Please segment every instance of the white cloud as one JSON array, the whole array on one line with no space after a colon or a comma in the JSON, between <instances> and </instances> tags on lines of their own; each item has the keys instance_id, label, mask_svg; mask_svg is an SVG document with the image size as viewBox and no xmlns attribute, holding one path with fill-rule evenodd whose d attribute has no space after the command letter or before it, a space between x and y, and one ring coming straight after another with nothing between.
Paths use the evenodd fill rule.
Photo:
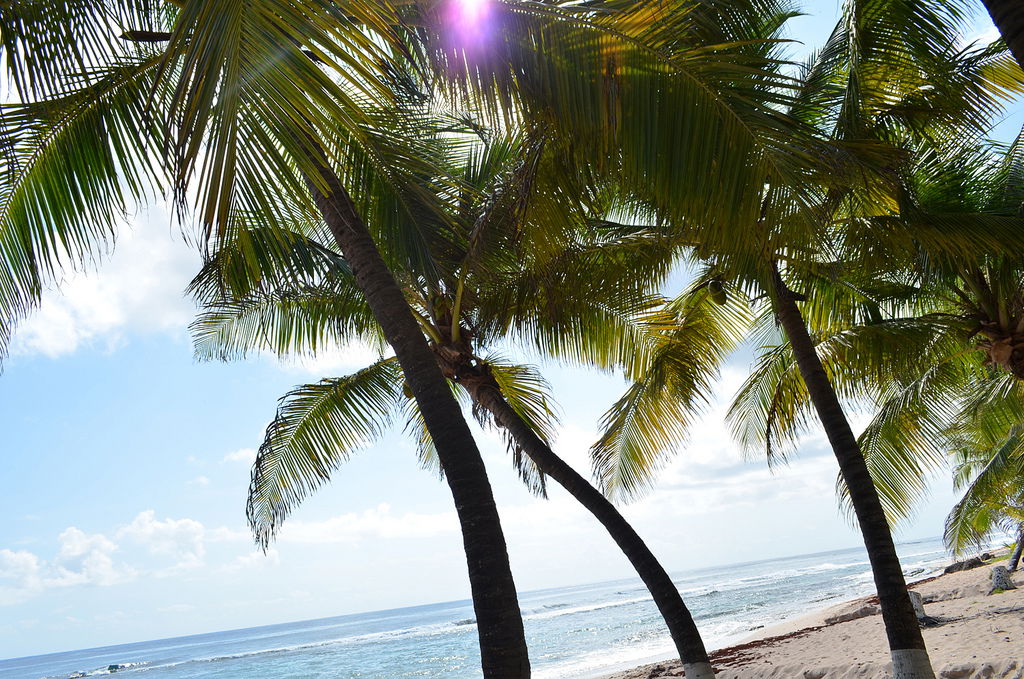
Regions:
<instances>
[{"instance_id":1,"label":"white cloud","mask_svg":"<svg viewBox=\"0 0 1024 679\"><path fill-rule=\"evenodd\" d=\"M417 513L393 514L388 504L381 504L376 507L355 513L348 513L320 521L291 521L284 524L280 536L282 542L315 544L356 542L366 539L386 539L390 540L434 537L459 531L459 524L454 511L433 514Z\"/></svg>"},{"instance_id":2,"label":"white cloud","mask_svg":"<svg viewBox=\"0 0 1024 679\"><path fill-rule=\"evenodd\" d=\"M343 346L329 346L321 348L314 356L303 356L280 359L271 354L267 354L268 358L278 362L279 366L286 370L300 374L314 376L318 378L327 377L336 377L347 375L366 367L380 358L380 353L375 349L361 342L353 342Z\"/></svg>"},{"instance_id":3,"label":"white cloud","mask_svg":"<svg viewBox=\"0 0 1024 679\"><path fill-rule=\"evenodd\" d=\"M499 508L503 527L510 535L529 536L536 533L538 526L545 526L545 540L552 536L577 535L581 528L590 529L595 526L594 518L581 504L559 488L553 482L549 482L549 499L536 498L528 503Z\"/></svg>"},{"instance_id":4,"label":"white cloud","mask_svg":"<svg viewBox=\"0 0 1024 679\"><path fill-rule=\"evenodd\" d=\"M205 547L205 528L200 522L190 519L176 519L156 520L154 510L148 510L138 514L131 523L116 532L117 539L128 539L147 548L148 552L153 555L170 557L174 563L159 570L157 575L166 575L181 571L198 567L204 565Z\"/></svg>"},{"instance_id":5,"label":"white cloud","mask_svg":"<svg viewBox=\"0 0 1024 679\"><path fill-rule=\"evenodd\" d=\"M75 527L69 527L58 536L59 550L53 560L48 562L41 559L35 554L27 551L0 550L0 605L18 603L47 589L85 585L108 586L131 579L137 574L134 570L123 565L114 564L113 554L118 548L116 544L101 534L87 534Z\"/></svg>"},{"instance_id":6,"label":"white cloud","mask_svg":"<svg viewBox=\"0 0 1024 679\"><path fill-rule=\"evenodd\" d=\"M793 462L776 474L764 467L750 467L712 478L676 476L676 483L663 486L646 498L629 507L631 513L653 519L668 516L695 516L760 506L767 502L784 502L792 499L829 497L834 491L835 463L831 458L823 456Z\"/></svg>"},{"instance_id":7,"label":"white cloud","mask_svg":"<svg viewBox=\"0 0 1024 679\"><path fill-rule=\"evenodd\" d=\"M983 46L989 45L999 39L1001 36L999 29L986 21L987 26L981 26L972 34L964 37L960 47L965 47L972 44Z\"/></svg>"},{"instance_id":8,"label":"white cloud","mask_svg":"<svg viewBox=\"0 0 1024 679\"><path fill-rule=\"evenodd\" d=\"M68 527L57 537L58 549L50 560L26 550L0 549L0 606L19 603L50 589L79 586L109 586L143 577L161 578L180 574L206 565L206 543L251 542L248 532L224 527L209 529L194 519L157 519L154 510L146 510L138 514L132 521L108 534L88 534L76 527ZM226 556L229 560L221 569L232 570L277 563L278 557L276 550L270 550L267 558L251 552L247 545L239 557L239 548L231 548Z\"/></svg>"},{"instance_id":9,"label":"white cloud","mask_svg":"<svg viewBox=\"0 0 1024 679\"><path fill-rule=\"evenodd\" d=\"M572 423L568 423L561 428L552 446L554 451L580 474L589 479L591 475L591 460L589 451L590 447L598 438L596 430L580 427Z\"/></svg>"},{"instance_id":10,"label":"white cloud","mask_svg":"<svg viewBox=\"0 0 1024 679\"><path fill-rule=\"evenodd\" d=\"M192 479L187 482L188 485L202 486L204 487L210 485L210 478L201 475Z\"/></svg>"},{"instance_id":11,"label":"white cloud","mask_svg":"<svg viewBox=\"0 0 1024 679\"><path fill-rule=\"evenodd\" d=\"M196 310L194 303L183 293L201 265L199 253L188 244L174 226L165 206L155 206L144 212L119 234L112 252L95 265L81 270L68 269L63 279L44 292L41 304L17 328L11 346L11 355L42 355L52 358L68 355L85 346L97 346L112 352L136 334L163 333L183 335ZM378 350L359 342L347 345L322 348L315 356L280 359L268 354L264 356L286 371L314 377L340 376L359 370L379 358Z\"/></svg>"},{"instance_id":12,"label":"white cloud","mask_svg":"<svg viewBox=\"0 0 1024 679\"><path fill-rule=\"evenodd\" d=\"M269 548L265 554L259 551L255 551L248 554L238 556L231 562L221 567L221 572L231 573L265 567L279 565L280 561L280 556L278 551L274 548Z\"/></svg>"},{"instance_id":13,"label":"white cloud","mask_svg":"<svg viewBox=\"0 0 1024 679\"><path fill-rule=\"evenodd\" d=\"M255 449L249 448L243 448L230 453L226 454L222 460L222 462L234 462L245 463L249 465L253 464L256 458L257 453Z\"/></svg>"},{"instance_id":14,"label":"white cloud","mask_svg":"<svg viewBox=\"0 0 1024 679\"><path fill-rule=\"evenodd\" d=\"M207 542L248 542L252 541L252 534L247 530L237 530L222 526L215 528L206 530L205 535Z\"/></svg>"},{"instance_id":15,"label":"white cloud","mask_svg":"<svg viewBox=\"0 0 1024 679\"><path fill-rule=\"evenodd\" d=\"M38 575L40 564L38 557L28 551L22 550L15 552L4 548L0 553L0 578L14 579L24 582L32 582Z\"/></svg>"},{"instance_id":16,"label":"white cloud","mask_svg":"<svg viewBox=\"0 0 1024 679\"><path fill-rule=\"evenodd\" d=\"M48 582L50 586L65 586L85 584L108 586L132 576L132 570L115 566L112 554L119 548L113 541L101 534L88 535L76 527L68 527L58 538L61 546L54 563L56 574Z\"/></svg>"},{"instance_id":17,"label":"white cloud","mask_svg":"<svg viewBox=\"0 0 1024 679\"><path fill-rule=\"evenodd\" d=\"M25 550L13 551L4 548L0 553L0 605L10 605L21 601L42 588L41 574L42 564L39 558L34 554Z\"/></svg>"},{"instance_id":18,"label":"white cloud","mask_svg":"<svg viewBox=\"0 0 1024 679\"><path fill-rule=\"evenodd\" d=\"M83 345L98 344L112 350L125 341L128 335L139 332L183 332L194 311L192 303L184 297L184 289L198 270L199 257L174 230L165 209L154 208L135 220L134 228L120 234L114 251L93 270L71 271L57 287L44 293L41 305L17 330L12 345L12 353L22 355L41 354L52 358L72 353Z\"/></svg>"}]
</instances>

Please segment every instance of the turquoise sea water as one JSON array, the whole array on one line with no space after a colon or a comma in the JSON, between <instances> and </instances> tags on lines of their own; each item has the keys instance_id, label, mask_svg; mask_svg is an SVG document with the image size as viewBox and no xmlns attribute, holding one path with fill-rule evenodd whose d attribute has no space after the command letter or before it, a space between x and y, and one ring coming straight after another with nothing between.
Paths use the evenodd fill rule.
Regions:
<instances>
[{"instance_id":1,"label":"turquoise sea water","mask_svg":"<svg viewBox=\"0 0 1024 679\"><path fill-rule=\"evenodd\" d=\"M114 673L127 679L403 679L470 679L479 677L476 630L469 600L444 603L0 661L0 678L33 679L107 675L111 665L125 665ZM657 611L639 579L630 579L521 593L520 597L536 679L583 679L673 654L673 647ZM852 549L674 573L674 579L711 648L717 648L739 640L761 627L874 591L864 550ZM904 543L898 549L909 580L932 576L950 561L938 539Z\"/></svg>"}]
</instances>

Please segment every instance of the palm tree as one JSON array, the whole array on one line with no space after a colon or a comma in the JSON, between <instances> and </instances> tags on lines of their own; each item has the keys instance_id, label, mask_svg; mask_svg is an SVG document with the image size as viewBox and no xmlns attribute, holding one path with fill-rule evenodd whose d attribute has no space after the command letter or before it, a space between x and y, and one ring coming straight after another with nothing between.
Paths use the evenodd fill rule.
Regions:
<instances>
[{"instance_id":1,"label":"palm tree","mask_svg":"<svg viewBox=\"0 0 1024 679\"><path fill-rule=\"evenodd\" d=\"M968 326L940 312L918 316L890 316L871 299L864 300L874 317L853 325L837 325L815 334L816 348L832 381L851 408L871 408L875 414L858 438L891 525L911 517L919 500L926 495L933 474L954 463L954 488L964 493L947 517L944 537L947 548L957 555L983 544L996 531L1020 532L1024 449L1018 422L1022 396L1020 380L985 362L977 341L972 341ZM766 353L737 396L730 412L734 427L750 447L764 446L777 456L794 444L805 430L810 407L805 390L797 377L790 348L783 343ZM837 486L847 512L850 499L844 486Z\"/></svg>"},{"instance_id":2,"label":"palm tree","mask_svg":"<svg viewBox=\"0 0 1024 679\"><path fill-rule=\"evenodd\" d=\"M679 242L708 263L703 284L764 300L787 340L793 364L810 409L825 430L833 450L871 561L896 677L933 676L882 505L865 460L810 333L799 303L811 301L818 288L802 286L807 279L831 273L839 261L829 233L822 225L847 223L846 212L858 202L866 206L889 200L902 151L897 145L902 135L928 130L938 135L953 122L967 123L994 109L983 73L1000 61L993 52L953 53L956 22L917 3L872 2L850 2L846 15L823 48L800 73L800 91L789 110L794 119L818 130L826 146L816 160L804 167L815 186L769 182L755 191L762 208L750 236L725 248L688 235ZM640 446L644 459L629 451L610 451L600 441L592 450L602 477L623 485L609 490L628 494L636 490L665 446L655 441ZM1006 251L997 239L983 236L975 245L975 253L987 246ZM912 227L896 230L905 241L921 236ZM997 74L990 85L997 89L1011 80ZM860 232L865 250L874 243L871 233ZM617 470L633 467L633 474L622 474ZM671 211L660 211L664 219L672 219ZM615 422L614 410L605 419Z\"/></svg>"},{"instance_id":3,"label":"palm tree","mask_svg":"<svg viewBox=\"0 0 1024 679\"><path fill-rule=\"evenodd\" d=\"M13 64L24 103L4 111L4 146L11 162L3 186L3 307L5 322L24 314L39 294L42 266L67 254L80 259L112 228L121 197L143 198L148 188L141 179L156 179L166 167L183 215L192 190L205 232L230 233L241 213L275 227L283 221L275 196L267 193L269 176L325 222L352 271L353 277L396 355L434 441L461 523L478 626L484 677L521 679L530 675L523 625L502 531L482 460L465 421L412 314L337 173L353 145L377 161L375 170L388 173L381 150L392 151L367 135L366 102L386 102L388 65L406 50L396 9L387 3L353 5L340 17L333 2L310 1L251 4L218 1L177 3L161 7L127 1L110 10L100 2L74 1L42 8L26 2L2 7L5 56ZM117 36L128 30L157 26L167 32L146 31L167 42L166 47L119 45Z\"/></svg>"},{"instance_id":4,"label":"palm tree","mask_svg":"<svg viewBox=\"0 0 1024 679\"><path fill-rule=\"evenodd\" d=\"M452 140L450 123L436 143L457 151L451 173L463 186L451 199L450 215L435 220L421 213L419 221L460 224L463 235L460 248L445 240L428 263L417 261L395 266L407 296L443 372L483 422L504 431L523 480L543 494L545 476L552 478L598 518L635 567L663 615L689 677L713 674L701 637L673 581L637 533L605 497L551 449L553 416L545 383L533 367L511 363L488 348L500 339L531 343L549 356L601 366L633 362L636 355L657 350L668 340L691 349L685 360L678 350L664 366L662 381L674 380L680 393L714 374L715 360L741 337L718 319L703 290L676 302L671 309L654 312L661 302L649 292L652 270L667 270L672 255L630 238L620 238L588 220L586 206L557 187L564 179L543 153L544 144L526 137L494 138L472 124L483 141L464 150ZM193 287L207 309L194 324L198 356L226 358L266 349L279 354L313 352L325 342L358 339L375 343L374 328L352 294L351 273L331 264L338 256L295 233L295 260L286 266L288 281L271 269L266 285L234 267L243 254L230 246L217 251ZM425 463L434 462L433 445L416 407L404 394L402 373L392 359L384 359L353 375L298 388L285 397L256 460L248 505L249 520L264 546L296 504L360 445L384 431L394 413L404 409ZM425 186L449 186L452 182L423 177ZM392 204L390 197L376 195L372 202Z\"/></svg>"},{"instance_id":5,"label":"palm tree","mask_svg":"<svg viewBox=\"0 0 1024 679\"><path fill-rule=\"evenodd\" d=\"M955 466L954 483L963 494L946 519L945 543L956 554L980 545L999 528L1018 536L1012 564L1019 562L1024 457L1019 420L1022 394L1019 341L1024 314L1024 265L1015 251L999 255L1000 244L989 244L987 257L930 250L925 243L888 243L881 239L893 254L886 262L886 271L848 271L832 311L818 316L817 348L831 377L848 400L870 404L876 415L858 438L891 523L906 518L927 489L928 477L952 456ZM925 223L973 241L981 230L1011 233L1024 227L1020 209L1024 201L1022 137L1005 149L965 137L962 146L918 149L901 218ZM734 411L745 423L740 426L770 447L797 436L808 408L806 394L791 375L792 355L782 346L766 359L741 392ZM891 219L872 215L866 221Z\"/></svg>"},{"instance_id":6,"label":"palm tree","mask_svg":"<svg viewBox=\"0 0 1024 679\"><path fill-rule=\"evenodd\" d=\"M863 231L854 242L870 231L887 252L882 271L864 267L843 271L837 280L804 283L829 302L812 317L818 351L830 376L847 401L871 404L877 414L859 438L890 520L905 519L926 487L927 474L945 462L947 450L963 450L965 470L976 469L977 460L991 460L1018 421L1014 409L1019 357L1015 349L1024 309L1023 263L1013 250L997 242L984 243L985 256L971 255L970 250L993 232L1012 239L1024 224L1019 212L1024 196L1021 139L1004 149L962 136L962 148L920 147L908 177L907 196L899 216L871 214L862 218ZM734 411L737 426L753 444L776 449L793 441L803 429L808 406L806 394L793 372L791 352L784 345L768 353L739 394ZM891 236L894 219L916 222L919 233L930 227L932 237L915 241ZM944 233L945 247L936 247L938 233Z\"/></svg>"},{"instance_id":7,"label":"palm tree","mask_svg":"<svg viewBox=\"0 0 1024 679\"><path fill-rule=\"evenodd\" d=\"M843 411L839 396L822 362L797 302L808 300L806 296L793 292L776 265L773 286L767 290L774 314L783 331L813 410L821 421L840 466L842 485L861 531L871 563L893 659L894 674L909 676L932 676L927 653L907 595L905 582L892 539L887 518L862 450ZM990 252L1007 251L1002 243L989 241ZM1016 229L1004 223L998 233L1011 233ZM985 249L980 238L970 244L981 251ZM950 257L949 250L943 251L940 244L938 257ZM917 232L917 237L927 239L929 234Z\"/></svg>"},{"instance_id":8,"label":"palm tree","mask_svg":"<svg viewBox=\"0 0 1024 679\"><path fill-rule=\"evenodd\" d=\"M976 440L970 441L968 446L955 451L954 485L964 493L948 515L944 537L947 545L954 553L961 553L984 543L985 539L1001 529L1016 536L1016 545L1007 568L1016 571L1024 545L1024 479L1024 446L1022 442L1022 429L1019 424L1012 427L1007 435L999 438L987 449L978 449Z\"/></svg>"}]
</instances>

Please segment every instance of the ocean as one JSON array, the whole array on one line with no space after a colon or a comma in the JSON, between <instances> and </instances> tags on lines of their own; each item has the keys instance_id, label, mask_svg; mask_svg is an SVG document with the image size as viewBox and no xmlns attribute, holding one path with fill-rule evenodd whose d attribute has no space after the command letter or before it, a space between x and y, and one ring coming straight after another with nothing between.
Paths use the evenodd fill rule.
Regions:
<instances>
[{"instance_id":1,"label":"ocean","mask_svg":"<svg viewBox=\"0 0 1024 679\"><path fill-rule=\"evenodd\" d=\"M143 642L0 661L0 677L7 679L58 679L111 674L110 666L121 666L113 672L125 679L328 679L471 679L479 677L476 631L470 602L466 600ZM673 655L673 645L654 604L638 578L521 593L520 597L535 679L584 679ZM857 548L673 573L674 580L694 616L709 648L719 648L740 640L760 628L846 600L874 592L865 550ZM900 544L898 550L909 581L937 574L950 561L938 538Z\"/></svg>"}]
</instances>

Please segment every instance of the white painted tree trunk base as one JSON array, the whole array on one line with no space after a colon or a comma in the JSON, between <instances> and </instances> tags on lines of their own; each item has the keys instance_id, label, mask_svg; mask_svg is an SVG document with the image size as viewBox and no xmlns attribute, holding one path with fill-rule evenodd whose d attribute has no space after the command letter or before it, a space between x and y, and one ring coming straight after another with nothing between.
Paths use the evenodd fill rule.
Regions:
<instances>
[{"instance_id":1,"label":"white painted tree trunk base","mask_svg":"<svg viewBox=\"0 0 1024 679\"><path fill-rule=\"evenodd\" d=\"M893 679L935 679L935 675L931 665L927 651L918 649L891 650Z\"/></svg>"},{"instance_id":2,"label":"white painted tree trunk base","mask_svg":"<svg viewBox=\"0 0 1024 679\"><path fill-rule=\"evenodd\" d=\"M683 667L685 674L685 679L715 679L715 671L710 663L692 663L688 664L684 663Z\"/></svg>"}]
</instances>

